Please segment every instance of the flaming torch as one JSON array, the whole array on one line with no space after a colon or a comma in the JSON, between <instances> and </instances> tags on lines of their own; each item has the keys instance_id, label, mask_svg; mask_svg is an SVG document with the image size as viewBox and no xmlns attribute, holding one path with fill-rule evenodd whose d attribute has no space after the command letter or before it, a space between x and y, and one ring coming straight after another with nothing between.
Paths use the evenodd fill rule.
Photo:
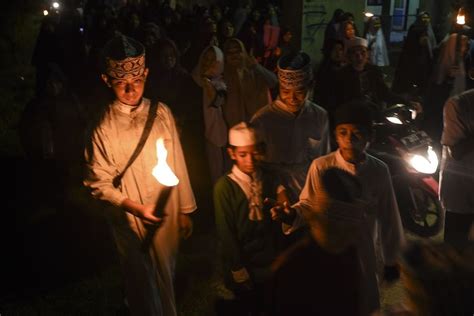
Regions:
<instances>
[{"instance_id":1,"label":"flaming torch","mask_svg":"<svg viewBox=\"0 0 474 316\"><path fill-rule=\"evenodd\" d=\"M167 157L167 151L164 145L163 138L159 138L156 143L158 161L156 166L152 169L152 174L163 187L158 197L155 209L155 215L161 218L165 215L164 213L164 209L168 201L170 194L174 187L178 185L179 180L168 165L166 161ZM150 225L147 230L142 246L144 251L148 251L153 239L154 234L161 224L156 225Z\"/></svg>"},{"instance_id":2,"label":"flaming torch","mask_svg":"<svg viewBox=\"0 0 474 316\"><path fill-rule=\"evenodd\" d=\"M458 13L456 17L456 24L461 25L465 25L465 15L463 7L461 7L458 11Z\"/></svg>"}]
</instances>

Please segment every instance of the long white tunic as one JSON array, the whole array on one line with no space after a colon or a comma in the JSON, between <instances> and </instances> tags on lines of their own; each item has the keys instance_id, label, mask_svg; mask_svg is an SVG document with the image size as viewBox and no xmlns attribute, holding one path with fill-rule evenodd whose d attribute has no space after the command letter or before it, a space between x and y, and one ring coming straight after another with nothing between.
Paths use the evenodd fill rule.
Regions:
<instances>
[{"instance_id":1,"label":"long white tunic","mask_svg":"<svg viewBox=\"0 0 474 316\"><path fill-rule=\"evenodd\" d=\"M167 163L179 179L179 183L173 190L164 211L166 215L164 223L155 234L149 254L145 254L139 249L146 231L141 219L117 208L108 213L120 256L129 306L133 315L176 315L176 311L173 287L173 277L176 253L178 248L179 236L178 217L179 213L189 213L197 209L173 116L167 106L160 103L157 109L157 115L149 136L140 154L124 174L121 183L121 188L117 189L112 184L112 179L123 170L134 150L142 134L149 110L150 102L145 98L140 105L134 109L117 101L111 104L100 122L91 135L91 144L85 153L88 163L88 175L84 183L92 190L93 197L110 202L112 205L119 206L126 197L141 204L155 204L163 187L152 175L152 170L157 163L156 140L161 137L168 152Z\"/></svg>"},{"instance_id":2,"label":"long white tunic","mask_svg":"<svg viewBox=\"0 0 474 316\"><path fill-rule=\"evenodd\" d=\"M256 113L251 122L255 128L259 139L265 143L265 155L264 160L270 169L274 170L278 175L289 196L291 202L296 202L304 184L309 166L314 159L325 154L329 153L330 146L329 139L329 124L327 112L322 108L308 100L307 100L298 114L294 114L287 110L283 102L278 99L271 104L264 107Z\"/></svg>"},{"instance_id":3,"label":"long white tunic","mask_svg":"<svg viewBox=\"0 0 474 316\"><path fill-rule=\"evenodd\" d=\"M404 242L403 230L396 200L388 168L386 164L374 157L367 155L365 161L357 166L346 161L338 150L327 155L314 160L310 167L305 185L301 193L299 202L294 206L300 214L306 211L311 211L311 206L315 198L322 187L321 176L326 169L333 167L337 167L357 176L362 185L362 197L369 205L369 212L366 224L366 230L362 232L362 236L356 241L362 270L361 292L366 300L360 304L364 307L363 314L373 311L379 307L379 295L376 274L376 256L375 247L377 238L379 238L382 250L381 254L385 265L394 265L397 261L400 250ZM299 226L303 224L301 215L293 226Z\"/></svg>"}]
</instances>

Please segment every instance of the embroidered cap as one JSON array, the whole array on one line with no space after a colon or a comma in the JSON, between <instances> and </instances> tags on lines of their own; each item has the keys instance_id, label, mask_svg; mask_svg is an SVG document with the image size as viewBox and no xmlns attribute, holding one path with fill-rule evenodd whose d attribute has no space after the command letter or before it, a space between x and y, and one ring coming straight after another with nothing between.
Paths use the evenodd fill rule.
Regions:
<instances>
[{"instance_id":1,"label":"embroidered cap","mask_svg":"<svg viewBox=\"0 0 474 316\"><path fill-rule=\"evenodd\" d=\"M105 73L109 76L116 79L128 79L138 77L143 75L145 71L145 49L143 45L134 39L121 35L109 40L104 47L103 53L105 58Z\"/></svg>"},{"instance_id":2,"label":"embroidered cap","mask_svg":"<svg viewBox=\"0 0 474 316\"><path fill-rule=\"evenodd\" d=\"M230 129L229 134L229 144L232 146L246 146L255 145L257 141L256 140L255 133L253 129L254 128L249 127L246 122L241 122Z\"/></svg>"},{"instance_id":3,"label":"embroidered cap","mask_svg":"<svg viewBox=\"0 0 474 316\"><path fill-rule=\"evenodd\" d=\"M278 77L280 86L286 89L300 89L307 88L311 82L313 78L311 63L311 59L305 52L294 53L285 55L280 58L278 62Z\"/></svg>"}]
</instances>

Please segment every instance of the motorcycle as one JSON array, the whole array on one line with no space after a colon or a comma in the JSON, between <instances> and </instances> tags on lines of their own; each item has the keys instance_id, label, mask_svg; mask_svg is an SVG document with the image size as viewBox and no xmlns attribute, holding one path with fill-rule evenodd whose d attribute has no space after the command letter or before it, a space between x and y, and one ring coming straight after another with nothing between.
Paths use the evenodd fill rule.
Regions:
<instances>
[{"instance_id":1,"label":"motorcycle","mask_svg":"<svg viewBox=\"0 0 474 316\"><path fill-rule=\"evenodd\" d=\"M402 104L396 104L380 112L375 121L375 138L368 150L370 154L378 158L387 164L391 173L394 189L400 212L402 223L405 229L421 237L429 237L438 234L444 225L444 212L439 201L437 174L439 161L438 156L432 146L433 142L426 132L418 127L417 112L415 108L410 105Z\"/></svg>"}]
</instances>

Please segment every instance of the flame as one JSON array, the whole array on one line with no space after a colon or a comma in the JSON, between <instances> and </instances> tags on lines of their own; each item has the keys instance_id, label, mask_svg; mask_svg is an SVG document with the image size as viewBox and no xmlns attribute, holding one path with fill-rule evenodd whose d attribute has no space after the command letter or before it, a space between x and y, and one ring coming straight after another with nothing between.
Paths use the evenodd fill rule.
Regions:
<instances>
[{"instance_id":1,"label":"flame","mask_svg":"<svg viewBox=\"0 0 474 316\"><path fill-rule=\"evenodd\" d=\"M459 25L465 25L465 16L463 8L460 8L456 17L456 23Z\"/></svg>"},{"instance_id":2,"label":"flame","mask_svg":"<svg viewBox=\"0 0 474 316\"><path fill-rule=\"evenodd\" d=\"M158 161L156 166L152 169L152 174L157 180L160 184L167 186L176 186L179 182L179 180L173 172L168 165L166 161L167 157L167 151L164 145L163 138L159 138L156 143Z\"/></svg>"}]
</instances>

